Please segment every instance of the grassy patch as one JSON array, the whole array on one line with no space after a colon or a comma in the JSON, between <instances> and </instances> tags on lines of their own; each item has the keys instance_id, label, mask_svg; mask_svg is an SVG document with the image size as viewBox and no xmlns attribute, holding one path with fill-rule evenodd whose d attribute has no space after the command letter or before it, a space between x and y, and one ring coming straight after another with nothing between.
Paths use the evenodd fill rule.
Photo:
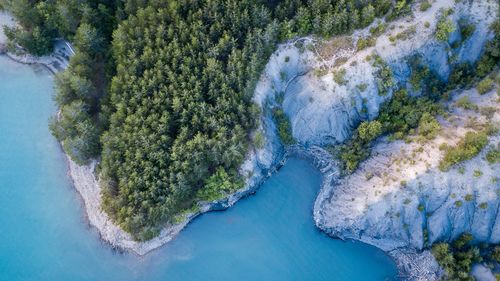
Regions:
<instances>
[{"instance_id":1,"label":"grassy patch","mask_svg":"<svg viewBox=\"0 0 500 281\"><path fill-rule=\"evenodd\" d=\"M389 38L392 42L398 40L406 40L410 38L416 34L416 26L412 26L408 28L392 37L392 40Z\"/></svg>"},{"instance_id":2,"label":"grassy patch","mask_svg":"<svg viewBox=\"0 0 500 281\"><path fill-rule=\"evenodd\" d=\"M348 82L347 81L345 78L346 73L346 69L344 68L341 69L337 71L333 72L333 78L336 83L340 85L344 85Z\"/></svg>"},{"instance_id":3,"label":"grassy patch","mask_svg":"<svg viewBox=\"0 0 500 281\"><path fill-rule=\"evenodd\" d=\"M467 132L465 136L456 146L452 147L446 145L442 146L445 151L443 159L439 162L439 168L441 171L445 171L449 170L452 166L461 162L471 159L479 153L484 147L488 142L486 133L482 132Z\"/></svg>"},{"instance_id":4,"label":"grassy patch","mask_svg":"<svg viewBox=\"0 0 500 281\"><path fill-rule=\"evenodd\" d=\"M381 35L381 34L385 32L387 25L385 23L381 22L380 22L375 26L371 27L370 30L371 35L376 37Z\"/></svg>"},{"instance_id":5,"label":"grassy patch","mask_svg":"<svg viewBox=\"0 0 500 281\"><path fill-rule=\"evenodd\" d=\"M499 148L495 148L488 151L488 153L486 155L486 160L491 164L499 163L500 161L500 150Z\"/></svg>"},{"instance_id":6,"label":"grassy patch","mask_svg":"<svg viewBox=\"0 0 500 281\"><path fill-rule=\"evenodd\" d=\"M370 37L363 38L359 38L357 42L357 49L360 50L370 47L375 46L376 42L376 38L369 36Z\"/></svg>"},{"instance_id":7,"label":"grassy patch","mask_svg":"<svg viewBox=\"0 0 500 281\"><path fill-rule=\"evenodd\" d=\"M481 95L486 93L493 89L494 85L494 82L492 78L486 77L478 83L477 88L478 93L481 94Z\"/></svg>"},{"instance_id":8,"label":"grassy patch","mask_svg":"<svg viewBox=\"0 0 500 281\"><path fill-rule=\"evenodd\" d=\"M420 5L420 11L422 11L423 12L428 10L432 5L428 0L425 0L421 2Z\"/></svg>"},{"instance_id":9,"label":"grassy patch","mask_svg":"<svg viewBox=\"0 0 500 281\"><path fill-rule=\"evenodd\" d=\"M479 108L475 104L471 102L468 96L464 95L456 101L456 105L464 109L469 110L476 110Z\"/></svg>"}]
</instances>

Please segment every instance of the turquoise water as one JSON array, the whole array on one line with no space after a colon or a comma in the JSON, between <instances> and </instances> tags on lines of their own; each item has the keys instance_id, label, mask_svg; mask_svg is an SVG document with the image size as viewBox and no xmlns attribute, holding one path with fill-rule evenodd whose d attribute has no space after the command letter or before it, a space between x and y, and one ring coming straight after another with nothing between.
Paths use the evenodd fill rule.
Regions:
<instances>
[{"instance_id":1,"label":"turquoise water","mask_svg":"<svg viewBox=\"0 0 500 281\"><path fill-rule=\"evenodd\" d=\"M0 281L15 281L26 280L47 281L96 280L111 281L146 280L150 281L187 280L339 280L347 281L395 280L396 270L391 260L380 251L364 244L331 239L315 228L311 217L313 202L320 184L320 174L305 160L292 159L263 185L257 194L241 201L227 211L207 214L197 219L171 243L143 257L117 252L101 242L96 232L87 226L83 212L81 200L71 186L65 161L58 145L47 129L47 119L56 110L51 99L53 78L46 71L14 63L0 55Z\"/></svg>"}]
</instances>

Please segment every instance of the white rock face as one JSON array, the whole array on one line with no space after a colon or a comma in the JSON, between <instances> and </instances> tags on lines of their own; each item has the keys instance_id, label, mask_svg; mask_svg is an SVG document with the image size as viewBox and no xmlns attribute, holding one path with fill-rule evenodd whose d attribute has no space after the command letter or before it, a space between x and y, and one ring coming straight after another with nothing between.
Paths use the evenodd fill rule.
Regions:
<instances>
[{"instance_id":1,"label":"white rock face","mask_svg":"<svg viewBox=\"0 0 500 281\"><path fill-rule=\"evenodd\" d=\"M496 17L496 3L492 1L478 1L456 4L452 1L436 1L429 10L422 12L415 8L413 18L406 18L388 24L387 31L378 38L375 46L356 52L354 44L343 36L321 44L311 39L302 42L308 51L302 53L292 43L279 50L270 61L266 74L272 80L267 84L260 84L266 89L257 89L257 100L262 104L262 92L285 92L283 107L291 122L293 135L297 141L306 145L338 143L348 138L352 130L361 120L372 119L377 116L379 107L390 95L381 98L378 92L375 74L376 69L364 59L374 52L391 65L399 82L407 80L411 72L404 58L418 53L429 66L443 77L448 77L450 69L449 65L452 54L448 49L448 45L434 41L434 32L440 10L450 8L456 11L449 17L458 25L459 19L466 18L477 27L471 37L463 43L457 52L457 61L466 62L475 61L479 56L485 43L492 36L488 28L491 23ZM404 31L415 27L415 33L408 40L397 40L394 44L389 40L390 36ZM346 69L345 85L339 85L334 81L332 73L341 69ZM369 36L369 28L354 32L353 39ZM460 35L457 30L451 38L459 39ZM367 88L361 91L359 85L363 85ZM283 58L289 58L289 62L285 63ZM429 22L429 27L425 27L425 22ZM378 25L376 21L372 26Z\"/></svg>"},{"instance_id":2,"label":"white rock face","mask_svg":"<svg viewBox=\"0 0 500 281\"><path fill-rule=\"evenodd\" d=\"M494 92L481 96L474 90L455 93L453 104L460 95L468 95L479 107L492 106L497 110L493 116L486 117L478 113L455 108L452 113L454 120L439 118L444 131L435 139L423 145L418 143L390 142L383 138L375 147L373 155L352 175L341 179L334 160L318 146L339 143L349 138L352 131L361 121L375 119L382 103L391 97L392 92L385 96L379 95L375 68L364 58L375 53L390 65L398 83L408 82L411 72L407 59L415 54L444 80L448 78L451 63L474 62L478 59L486 42L493 37L489 27L497 17L498 5L495 1L465 1L437 0L426 12L420 12L417 5L411 18L405 18L389 23L384 34L378 37L375 46L359 51L354 48L356 39L369 35L369 28L353 33L354 43L341 37L325 43L308 38L299 45L295 42L281 47L268 64L264 79L257 87L256 102L264 108L275 106L280 92L284 93L282 106L291 121L293 137L313 156L324 175L323 186L314 206L314 217L318 227L335 237L356 239L379 247L394 257L399 267L409 280L437 280L440 274L438 265L428 251L420 252L425 246L437 241L454 239L463 232L471 232L477 240L493 243L500 243L499 182L500 164L489 165L484 158L487 149L476 157L460 165L464 170L455 167L447 172L441 172L437 167L443 154L439 149L441 142L456 143L469 131L479 130L487 121L500 122L498 100ZM441 10L453 8L453 14L449 17L457 27L459 19L466 19L476 27L474 33L455 50L448 45L461 39L458 31L452 32L449 43L437 42L434 38L434 33ZM391 42L390 36L412 29L416 30L409 38ZM332 72L346 69L345 77L346 83L336 84ZM265 120L263 128L269 139L276 139L275 128ZM498 145L500 136L489 137L489 146Z\"/></svg>"},{"instance_id":3,"label":"white rock face","mask_svg":"<svg viewBox=\"0 0 500 281\"><path fill-rule=\"evenodd\" d=\"M486 149L476 157L443 173L437 167L443 154L439 147L441 143L455 144L468 132L482 129L487 122L500 122L499 107L495 91L480 97L475 90L468 90L457 96L455 100L466 95L480 107L489 106L496 108L496 112L491 119L469 110L453 109L451 121L441 119L442 131L437 138L424 144L382 140L373 149L373 156L369 159L354 173L332 184L326 182L319 196L315 210L316 223L332 235L362 240L388 251L403 247L422 249L425 243L431 244L436 241L447 241L455 239L464 232L471 232L477 240L492 243L498 243L500 233L497 224L500 185L499 180L500 164L489 164L485 159ZM489 137L489 146L496 147L500 140L499 134ZM474 128L470 128L470 123L474 121ZM426 230L428 238L423 237Z\"/></svg>"}]
</instances>

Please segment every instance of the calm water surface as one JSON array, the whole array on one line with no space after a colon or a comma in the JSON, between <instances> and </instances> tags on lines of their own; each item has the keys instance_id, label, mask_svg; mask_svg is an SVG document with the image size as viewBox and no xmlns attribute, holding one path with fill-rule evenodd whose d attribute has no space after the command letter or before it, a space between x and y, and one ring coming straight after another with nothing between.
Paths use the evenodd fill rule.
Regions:
<instances>
[{"instance_id":1,"label":"calm water surface","mask_svg":"<svg viewBox=\"0 0 500 281\"><path fill-rule=\"evenodd\" d=\"M96 232L87 226L83 213L82 204L67 175L66 163L57 143L47 129L47 119L56 109L52 101L53 81L51 75L44 70L14 63L0 56L0 281L34 280L39 281L103 280L110 281L146 280L150 281L189 280L338 280L346 281L395 280L396 270L390 259L377 249L360 243L338 241L329 238L314 227L311 215L314 199L320 184L320 174L304 160L291 159L282 170L267 181L256 195L243 200L227 211L207 214L197 219L171 243L144 257L118 253L100 241Z\"/></svg>"}]
</instances>

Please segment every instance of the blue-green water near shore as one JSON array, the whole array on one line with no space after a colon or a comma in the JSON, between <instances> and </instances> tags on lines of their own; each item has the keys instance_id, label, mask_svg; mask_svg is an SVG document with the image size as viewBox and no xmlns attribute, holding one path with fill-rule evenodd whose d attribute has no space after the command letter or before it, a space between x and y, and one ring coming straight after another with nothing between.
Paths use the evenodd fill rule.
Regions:
<instances>
[{"instance_id":1,"label":"blue-green water near shore","mask_svg":"<svg viewBox=\"0 0 500 281\"><path fill-rule=\"evenodd\" d=\"M15 63L0 55L0 281L98 281L159 280L340 280L347 281L396 280L396 269L392 261L381 251L364 244L331 239L314 227L312 216L312 206L321 181L319 172L304 160L292 159L263 185L257 194L241 201L227 211L206 214L195 220L171 243L143 257L117 252L99 240L98 234L86 222L81 200L71 185L64 156L47 127L48 118L56 109L52 101L53 77L45 70Z\"/></svg>"}]
</instances>

